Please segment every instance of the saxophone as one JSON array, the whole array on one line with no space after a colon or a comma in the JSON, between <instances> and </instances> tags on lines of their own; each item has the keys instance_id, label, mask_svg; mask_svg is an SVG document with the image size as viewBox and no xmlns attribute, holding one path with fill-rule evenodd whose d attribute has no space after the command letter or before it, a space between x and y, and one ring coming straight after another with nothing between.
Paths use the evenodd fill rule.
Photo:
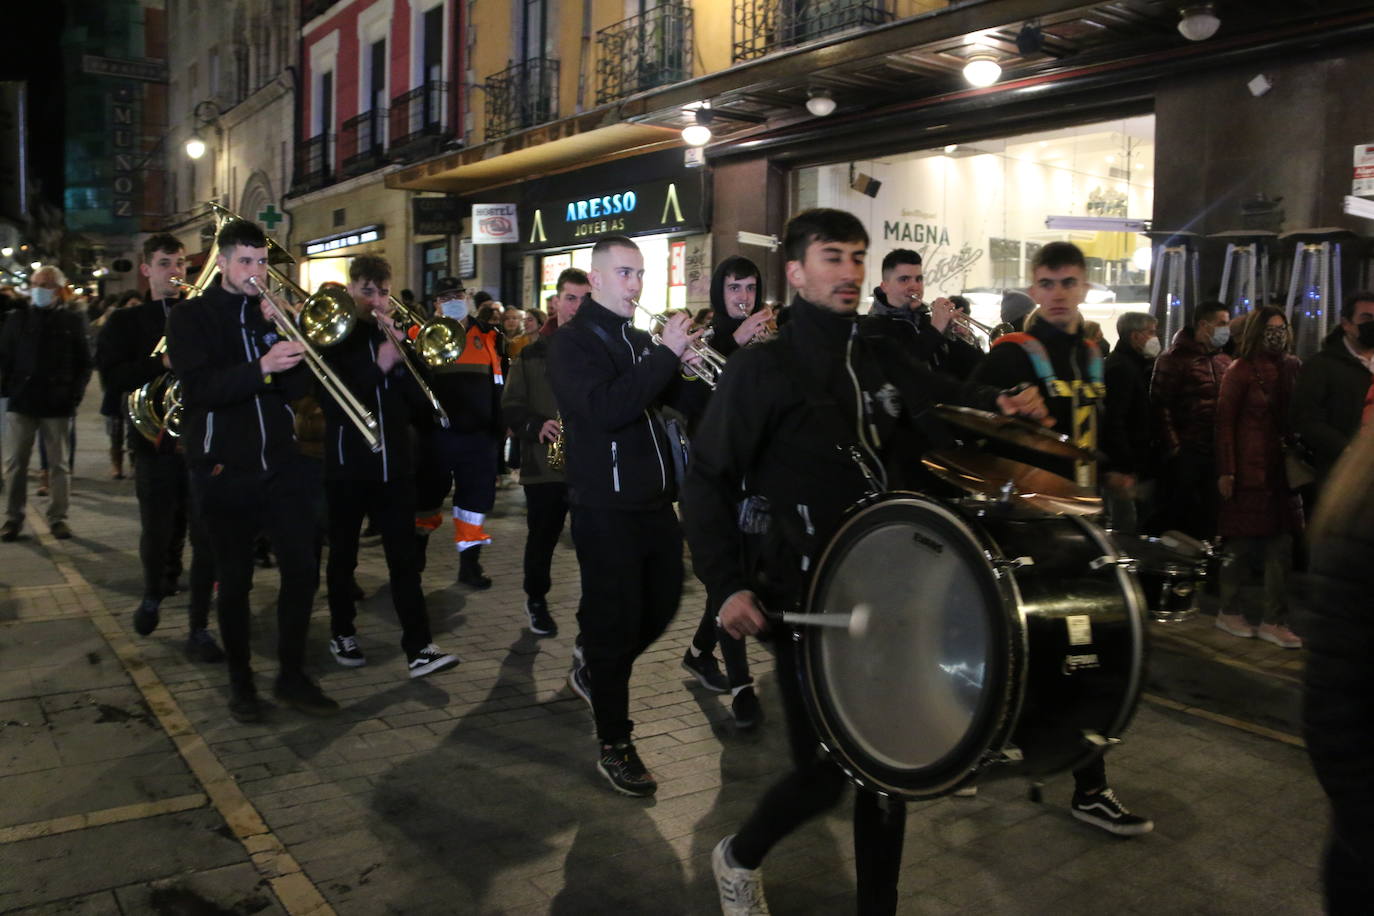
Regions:
<instances>
[{"instance_id":1,"label":"saxophone","mask_svg":"<svg viewBox=\"0 0 1374 916\"><path fill-rule=\"evenodd\" d=\"M561 430L562 424L560 415L556 415L555 419L560 423L560 434L547 444L547 461L549 469L560 474L564 471L566 463L566 442Z\"/></svg>"}]
</instances>

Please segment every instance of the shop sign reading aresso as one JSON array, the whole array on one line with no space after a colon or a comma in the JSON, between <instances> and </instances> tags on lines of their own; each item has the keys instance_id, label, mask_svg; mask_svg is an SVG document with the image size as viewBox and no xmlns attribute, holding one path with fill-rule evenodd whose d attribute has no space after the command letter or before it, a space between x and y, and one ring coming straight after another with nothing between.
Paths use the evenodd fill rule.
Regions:
<instances>
[{"instance_id":1,"label":"shop sign reading aresso","mask_svg":"<svg viewBox=\"0 0 1374 916\"><path fill-rule=\"evenodd\" d=\"M701 182L695 176L638 183L632 186L609 189L597 194L575 198L541 202L521 207L525 214L523 222L528 228L521 240L522 247L531 249L550 248L591 243L606 235L640 235L672 232L702 227Z\"/></svg>"}]
</instances>

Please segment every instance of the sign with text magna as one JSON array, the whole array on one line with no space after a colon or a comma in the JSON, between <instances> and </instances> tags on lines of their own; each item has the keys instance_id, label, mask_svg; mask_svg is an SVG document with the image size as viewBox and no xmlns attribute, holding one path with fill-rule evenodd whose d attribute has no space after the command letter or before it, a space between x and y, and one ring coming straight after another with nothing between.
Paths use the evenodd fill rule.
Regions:
<instances>
[{"instance_id":1,"label":"sign with text magna","mask_svg":"<svg viewBox=\"0 0 1374 916\"><path fill-rule=\"evenodd\" d=\"M517 205L513 203L473 203L472 208L473 244L499 244L519 241Z\"/></svg>"}]
</instances>

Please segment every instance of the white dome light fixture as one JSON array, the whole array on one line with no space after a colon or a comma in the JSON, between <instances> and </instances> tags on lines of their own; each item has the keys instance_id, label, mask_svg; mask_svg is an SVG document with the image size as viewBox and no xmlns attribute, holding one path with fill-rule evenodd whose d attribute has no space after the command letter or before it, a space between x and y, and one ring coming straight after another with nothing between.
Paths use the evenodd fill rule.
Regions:
<instances>
[{"instance_id":1,"label":"white dome light fixture","mask_svg":"<svg viewBox=\"0 0 1374 916\"><path fill-rule=\"evenodd\" d=\"M186 142L184 148L187 156L195 161L199 159L206 153L206 145L204 141L198 133L194 133Z\"/></svg>"},{"instance_id":2,"label":"white dome light fixture","mask_svg":"<svg viewBox=\"0 0 1374 916\"><path fill-rule=\"evenodd\" d=\"M711 118L710 109L700 108L694 112L694 122L682 130L682 138L687 145L694 147L701 147L710 142L712 135L709 125Z\"/></svg>"},{"instance_id":3,"label":"white dome light fixture","mask_svg":"<svg viewBox=\"0 0 1374 916\"><path fill-rule=\"evenodd\" d=\"M825 117L833 113L837 105L828 89L813 89L808 92L807 110L816 117Z\"/></svg>"},{"instance_id":4,"label":"white dome light fixture","mask_svg":"<svg viewBox=\"0 0 1374 916\"><path fill-rule=\"evenodd\" d=\"M977 88L984 88L992 85L1000 79L1002 68L996 58L989 54L977 54L968 60L963 69L963 76L970 85Z\"/></svg>"},{"instance_id":5,"label":"white dome light fixture","mask_svg":"<svg viewBox=\"0 0 1374 916\"><path fill-rule=\"evenodd\" d=\"M1220 20L1216 14L1214 4L1210 3L1203 3L1181 7L1180 12L1180 20L1177 27L1181 35L1188 40L1196 42L1210 39L1219 30Z\"/></svg>"}]
</instances>

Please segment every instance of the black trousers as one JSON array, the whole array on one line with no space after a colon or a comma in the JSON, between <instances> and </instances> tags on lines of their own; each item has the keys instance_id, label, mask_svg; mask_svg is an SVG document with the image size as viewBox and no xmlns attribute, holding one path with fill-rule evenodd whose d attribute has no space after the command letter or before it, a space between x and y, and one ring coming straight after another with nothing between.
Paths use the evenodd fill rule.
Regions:
<instances>
[{"instance_id":1,"label":"black trousers","mask_svg":"<svg viewBox=\"0 0 1374 916\"><path fill-rule=\"evenodd\" d=\"M1216 535L1220 504L1215 460L1213 456L1184 451L1167 462L1159 489L1159 530L1177 530L1199 539L1210 539Z\"/></svg>"},{"instance_id":2,"label":"black trousers","mask_svg":"<svg viewBox=\"0 0 1374 916\"><path fill-rule=\"evenodd\" d=\"M550 482L524 486L527 510L527 539L525 544L523 566L524 570L523 589L529 598L543 600L551 586L550 570L553 554L564 527L569 507L566 483Z\"/></svg>"},{"instance_id":3,"label":"black trousers","mask_svg":"<svg viewBox=\"0 0 1374 916\"><path fill-rule=\"evenodd\" d=\"M328 532L329 554L326 571L332 635L355 636L356 604L353 595L353 577L356 566L361 523L366 514L379 530L387 563L393 604L402 628L402 646L408 657L413 657L432 641L418 563L418 550L414 535L415 479L407 474L387 482L364 480L327 480L325 486L328 505Z\"/></svg>"},{"instance_id":4,"label":"black trousers","mask_svg":"<svg viewBox=\"0 0 1374 916\"><path fill-rule=\"evenodd\" d=\"M663 633L679 606L684 571L682 530L671 506L645 511L630 511L572 506L571 514L574 543L580 566L582 593L577 616L590 683L598 739L607 744L630 739L634 725L629 718L629 683L635 659Z\"/></svg>"},{"instance_id":5,"label":"black trousers","mask_svg":"<svg viewBox=\"0 0 1374 916\"><path fill-rule=\"evenodd\" d=\"M314 497L319 484L314 466L305 458L296 457L266 475L225 469L195 468L190 477L212 546L219 579L218 620L232 682L241 683L251 678L251 618L249 600L254 569L255 540L260 533L268 534L276 553L280 581L277 606L278 656L282 678L301 677L311 608L319 580L315 540Z\"/></svg>"},{"instance_id":6,"label":"black trousers","mask_svg":"<svg viewBox=\"0 0 1374 916\"><path fill-rule=\"evenodd\" d=\"M716 625L716 615L708 604L691 644L701 652L708 653L719 644L729 685L732 689L753 683L753 679L749 672L746 644L743 640L732 637Z\"/></svg>"},{"instance_id":7,"label":"black trousers","mask_svg":"<svg viewBox=\"0 0 1374 916\"><path fill-rule=\"evenodd\" d=\"M451 487L454 507L485 514L494 507L499 444L493 436L484 432L460 432L440 428L428 432L418 441L416 474L419 508L438 510Z\"/></svg>"},{"instance_id":8,"label":"black trousers","mask_svg":"<svg viewBox=\"0 0 1374 916\"><path fill-rule=\"evenodd\" d=\"M773 846L808 821L836 806L850 781L836 763L823 756L801 695L798 680L798 644L785 632L776 639L776 672L795 769L770 788L731 843L732 855L743 868L758 868ZM895 799L885 799L861 789L856 792L853 833L856 859L858 912L862 914L890 914L896 912L898 879L904 842L905 802Z\"/></svg>"},{"instance_id":9,"label":"black trousers","mask_svg":"<svg viewBox=\"0 0 1374 916\"><path fill-rule=\"evenodd\" d=\"M207 622L215 574L212 550L204 527L191 509L189 476L183 454L161 454L140 447L134 469L141 524L139 549L144 578L144 598L159 601L166 596L166 583L175 581L182 573L184 545L189 527L192 550L190 577L190 629L204 628Z\"/></svg>"}]
</instances>

